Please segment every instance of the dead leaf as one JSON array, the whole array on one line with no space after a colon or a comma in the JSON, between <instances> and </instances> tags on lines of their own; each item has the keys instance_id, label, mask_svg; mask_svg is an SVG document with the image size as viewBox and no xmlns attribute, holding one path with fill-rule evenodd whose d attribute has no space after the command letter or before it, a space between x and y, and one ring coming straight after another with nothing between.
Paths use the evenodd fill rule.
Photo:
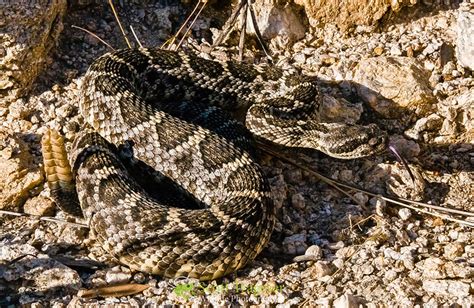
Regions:
<instances>
[{"instance_id":1,"label":"dead leaf","mask_svg":"<svg viewBox=\"0 0 474 308\"><path fill-rule=\"evenodd\" d=\"M84 289L79 291L77 295L80 297L85 298L108 297L119 297L131 295L136 294L142 292L150 287L149 285L139 284L128 284L111 286L107 286L91 289Z\"/></svg>"}]
</instances>

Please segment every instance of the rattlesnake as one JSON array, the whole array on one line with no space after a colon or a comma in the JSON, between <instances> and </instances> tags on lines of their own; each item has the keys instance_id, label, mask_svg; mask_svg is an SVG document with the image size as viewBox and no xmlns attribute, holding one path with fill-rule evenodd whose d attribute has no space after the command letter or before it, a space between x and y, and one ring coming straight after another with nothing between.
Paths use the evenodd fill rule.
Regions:
<instances>
[{"instance_id":1,"label":"rattlesnake","mask_svg":"<svg viewBox=\"0 0 474 308\"><path fill-rule=\"evenodd\" d=\"M207 280L224 276L241 268L260 253L270 238L275 219L274 209L269 194L269 186L256 160L252 141L257 137L283 146L313 148L338 158L356 158L376 153L385 147L386 134L374 125L361 126L338 123L322 123L318 121L319 104L317 87L314 78L269 66L257 66L233 62L218 62L204 59L189 53L140 48L119 50L100 57L90 67L83 80L79 109L87 124L74 141L70 155L71 172L67 164L62 137L53 131L46 134L42 142L45 166L52 195L66 212L88 219L91 230L107 253L133 269L167 277L191 277ZM230 118L231 114L244 114L244 121Z\"/></svg>"}]
</instances>

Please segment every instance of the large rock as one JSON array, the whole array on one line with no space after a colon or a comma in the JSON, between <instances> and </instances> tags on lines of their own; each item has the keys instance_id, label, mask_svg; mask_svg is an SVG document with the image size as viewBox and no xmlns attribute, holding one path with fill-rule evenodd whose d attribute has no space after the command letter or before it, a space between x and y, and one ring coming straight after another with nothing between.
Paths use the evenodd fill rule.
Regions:
<instances>
[{"instance_id":1,"label":"large rock","mask_svg":"<svg viewBox=\"0 0 474 308\"><path fill-rule=\"evenodd\" d=\"M316 26L321 23L332 23L337 25L341 30L345 31L358 25L369 26L375 25L381 20L384 15L391 12L398 12L404 7L416 5L422 5L427 6L440 5L440 1L422 0L347 0L343 1L337 0L294 0L295 3L304 7L311 26ZM455 5L456 1L445 1L443 5Z\"/></svg>"},{"instance_id":2,"label":"large rock","mask_svg":"<svg viewBox=\"0 0 474 308\"><path fill-rule=\"evenodd\" d=\"M459 135L463 135L466 142L474 143L474 89L470 89L470 90L458 95L450 97L443 101L439 105L439 112L444 118L440 131L441 135L454 138Z\"/></svg>"},{"instance_id":3,"label":"large rock","mask_svg":"<svg viewBox=\"0 0 474 308\"><path fill-rule=\"evenodd\" d=\"M27 144L15 134L0 129L0 209L13 210L18 210L20 207L30 195L31 190L42 183L43 179L43 173L34 163L34 159L30 152Z\"/></svg>"},{"instance_id":4,"label":"large rock","mask_svg":"<svg viewBox=\"0 0 474 308\"><path fill-rule=\"evenodd\" d=\"M457 40L456 53L458 61L461 65L466 67L474 71L474 2L467 2L461 4L459 10L457 24Z\"/></svg>"},{"instance_id":5,"label":"large rock","mask_svg":"<svg viewBox=\"0 0 474 308\"><path fill-rule=\"evenodd\" d=\"M30 295L44 293L55 294L61 296L76 294L79 289L82 285L81 279L78 273L70 268L44 254L39 253L34 247L28 244L22 244L6 239L0 240L0 264L5 264L5 266L0 266L0 278L4 281L8 282L8 287L12 292L20 295L19 301L25 303L33 302L36 299Z\"/></svg>"},{"instance_id":6,"label":"large rock","mask_svg":"<svg viewBox=\"0 0 474 308\"><path fill-rule=\"evenodd\" d=\"M290 44L304 37L306 29L303 20L299 15L294 5L282 3L285 1L271 0L260 0L254 2L253 7L255 11L259 30L265 40L279 39L281 45ZM255 33L250 14L247 14L247 33Z\"/></svg>"},{"instance_id":7,"label":"large rock","mask_svg":"<svg viewBox=\"0 0 474 308\"><path fill-rule=\"evenodd\" d=\"M356 84L358 94L376 111L386 117L397 117L407 109L418 114L424 114L431 109L431 103L435 100L429 85L429 73L423 69L421 65L414 59L406 57L375 57L362 60L356 67L353 80Z\"/></svg>"},{"instance_id":8,"label":"large rock","mask_svg":"<svg viewBox=\"0 0 474 308\"><path fill-rule=\"evenodd\" d=\"M329 0L294 0L298 4L304 6L307 15L312 25L322 22L323 23L335 23L343 30L345 30L356 25L372 25L381 18L390 9L391 1L389 0L351 0L347 1Z\"/></svg>"},{"instance_id":9,"label":"large rock","mask_svg":"<svg viewBox=\"0 0 474 308\"><path fill-rule=\"evenodd\" d=\"M46 56L49 51L55 44L63 27L62 22L62 18L66 10L67 0L37 0L35 1L22 1L19 3L12 1L3 2L0 5L0 26L3 30L0 34L0 66L2 73L0 76L0 98L5 103L14 99L24 94L29 88L34 80L44 67L46 60ZM0 105L0 109L8 107Z\"/></svg>"},{"instance_id":10,"label":"large rock","mask_svg":"<svg viewBox=\"0 0 474 308\"><path fill-rule=\"evenodd\" d=\"M440 295L445 296L454 296L460 298L466 298L470 293L470 286L467 280L466 282L451 280L441 280L429 279L422 282L422 286L423 290L430 294L434 294L438 296Z\"/></svg>"},{"instance_id":11,"label":"large rock","mask_svg":"<svg viewBox=\"0 0 474 308\"><path fill-rule=\"evenodd\" d=\"M351 294L346 293L341 296L335 300L333 304L335 308L355 308L360 307L360 305L361 299L358 298Z\"/></svg>"}]
</instances>

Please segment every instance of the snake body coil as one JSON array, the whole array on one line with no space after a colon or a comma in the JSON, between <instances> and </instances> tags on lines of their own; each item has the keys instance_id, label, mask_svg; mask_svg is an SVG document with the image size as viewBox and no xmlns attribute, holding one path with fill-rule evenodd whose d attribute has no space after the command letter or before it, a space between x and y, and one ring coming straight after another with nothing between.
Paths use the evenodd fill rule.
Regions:
<instances>
[{"instance_id":1,"label":"snake body coil","mask_svg":"<svg viewBox=\"0 0 474 308\"><path fill-rule=\"evenodd\" d=\"M242 267L260 253L270 238L275 218L267 182L255 160L253 135L284 146L313 148L338 158L355 158L372 154L384 148L385 134L374 125L364 126L318 122L317 88L313 79L267 66L255 66L231 62L215 62L184 53L141 48L122 50L104 55L93 63L84 77L79 108L88 126L76 137L70 157L80 209L72 197L64 198L65 193L52 184L59 203L66 201L65 210L73 214L81 213L90 223L91 229L106 252L133 269L169 277L191 277L207 280L224 276ZM244 111L245 125L228 115ZM54 164L52 159L45 160L45 167ZM54 152L53 147L42 147L47 152ZM54 143L56 137L44 143Z\"/></svg>"}]
</instances>

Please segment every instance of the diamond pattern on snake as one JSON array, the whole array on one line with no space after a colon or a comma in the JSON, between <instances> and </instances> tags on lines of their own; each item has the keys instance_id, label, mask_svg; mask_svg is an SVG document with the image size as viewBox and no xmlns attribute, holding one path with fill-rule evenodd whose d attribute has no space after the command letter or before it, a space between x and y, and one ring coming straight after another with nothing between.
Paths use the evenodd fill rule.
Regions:
<instances>
[{"instance_id":1,"label":"diamond pattern on snake","mask_svg":"<svg viewBox=\"0 0 474 308\"><path fill-rule=\"evenodd\" d=\"M90 229L108 255L135 270L167 277L190 277L206 280L216 279L234 272L243 267L260 253L269 240L275 221L275 212L271 201L269 186L257 161L254 141L255 137L284 146L316 149L333 157L345 159L363 157L382 151L386 144L386 134L374 124L364 126L339 123L322 123L318 121L318 90L314 78L273 67L252 65L229 61L219 62L204 59L190 53L140 48L120 50L103 55L92 64L84 77L79 104L80 111L87 124L76 137L67 160L62 137L56 131L48 131L43 140L45 167L52 195L60 207L71 215L83 217L89 222ZM231 115L244 113L244 119L235 119Z\"/></svg>"}]
</instances>

